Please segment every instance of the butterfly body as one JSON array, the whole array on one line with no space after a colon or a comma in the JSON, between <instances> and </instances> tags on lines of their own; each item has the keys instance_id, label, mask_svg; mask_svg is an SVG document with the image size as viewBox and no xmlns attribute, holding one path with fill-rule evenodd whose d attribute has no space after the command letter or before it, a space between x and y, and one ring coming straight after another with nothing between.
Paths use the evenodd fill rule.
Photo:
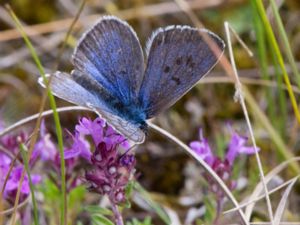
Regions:
<instances>
[{"instance_id":1,"label":"butterfly body","mask_svg":"<svg viewBox=\"0 0 300 225\"><path fill-rule=\"evenodd\" d=\"M162 111L168 108L188 91L216 64L224 49L224 44L222 40L211 32L186 26L171 26L155 31L148 42L146 50L147 60L144 64L144 55L135 32L127 23L113 16L104 17L82 36L72 56L72 62L75 68L70 75L59 71L53 74L50 86L55 95L75 104L91 108L99 114L111 125L122 134L137 143L144 142L147 124L146 120L156 116ZM221 51L216 55L204 40L201 34L207 35L217 46Z\"/></svg>"}]
</instances>

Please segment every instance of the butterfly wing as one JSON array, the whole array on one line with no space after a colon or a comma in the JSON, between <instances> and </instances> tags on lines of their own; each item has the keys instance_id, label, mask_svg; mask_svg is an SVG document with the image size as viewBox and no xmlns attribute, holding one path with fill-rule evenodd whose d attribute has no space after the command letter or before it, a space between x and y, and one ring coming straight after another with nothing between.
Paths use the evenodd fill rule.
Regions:
<instances>
[{"instance_id":1,"label":"butterfly wing","mask_svg":"<svg viewBox=\"0 0 300 225\"><path fill-rule=\"evenodd\" d=\"M151 118L155 116L160 112L168 108L172 105L199 81L203 76L209 72L217 62L224 49L224 42L216 35L204 29L197 29L186 26L171 26L164 29L160 29L155 32L154 33L147 46L148 50L148 60L143 82L140 90L139 97L141 103L145 111L147 118ZM201 32L209 36L221 50L220 54L216 57L207 43L203 39Z\"/></svg>"},{"instance_id":2,"label":"butterfly wing","mask_svg":"<svg viewBox=\"0 0 300 225\"><path fill-rule=\"evenodd\" d=\"M71 74L66 73L58 71L51 75L50 84L50 88L54 95L72 103L78 105L85 107L89 107L89 105L94 105L99 108L103 108L107 111L111 111L111 113L118 113L113 111L110 104L114 105L121 104L117 98L116 98L108 92L91 77L76 70L73 70ZM43 80L39 77L39 82L44 88L45 86ZM49 73L46 77L50 78Z\"/></svg>"},{"instance_id":3,"label":"butterfly wing","mask_svg":"<svg viewBox=\"0 0 300 225\"><path fill-rule=\"evenodd\" d=\"M126 105L132 103L136 100L143 77L144 63L142 50L136 35L132 28L127 23L112 16L105 16L88 31L82 37L73 54L72 61L76 69L86 74L90 75L103 87L119 99Z\"/></svg>"},{"instance_id":4,"label":"butterfly wing","mask_svg":"<svg viewBox=\"0 0 300 225\"><path fill-rule=\"evenodd\" d=\"M51 75L47 73L46 78L51 81L49 85L51 90L54 95L67 101L80 106L87 107L86 103L91 102L92 104L96 104L97 100L95 96L84 88L78 84L71 78L70 74L58 71ZM41 86L45 88L45 85L42 77L40 77L38 81ZM79 96L78 93L82 93Z\"/></svg>"},{"instance_id":5,"label":"butterfly wing","mask_svg":"<svg viewBox=\"0 0 300 225\"><path fill-rule=\"evenodd\" d=\"M143 120L143 113L135 109L138 94L143 77L144 64L142 51L136 35L129 25L115 17L104 17L87 32L83 35L74 52L72 59L75 69L70 75L65 73L58 72L54 73L50 86L55 95L75 104L87 107L95 110L103 116L107 121L111 125L124 135L136 142L143 142L145 135L143 131L140 127Z\"/></svg>"},{"instance_id":6,"label":"butterfly wing","mask_svg":"<svg viewBox=\"0 0 300 225\"><path fill-rule=\"evenodd\" d=\"M138 144L139 143L143 143L145 139L145 134L143 130L141 129L139 124L132 123L120 117L115 114L105 110L104 108L98 108L91 104L89 104L89 108L93 109L96 112L104 119L116 130L120 133L122 134L130 140Z\"/></svg>"},{"instance_id":7,"label":"butterfly wing","mask_svg":"<svg viewBox=\"0 0 300 225\"><path fill-rule=\"evenodd\" d=\"M121 104L116 98L109 93L96 82L93 78L78 71L74 70L71 74L72 75L58 71L52 75L50 82L50 87L53 93L58 97L75 104L92 109L97 113L119 132L131 140L137 143L144 143L145 135L144 131L140 128L140 124L132 123L125 119L120 116L117 108L112 110L112 107L107 103L117 104ZM38 82L44 87L46 87L41 77ZM48 79L51 75L47 75Z\"/></svg>"}]
</instances>

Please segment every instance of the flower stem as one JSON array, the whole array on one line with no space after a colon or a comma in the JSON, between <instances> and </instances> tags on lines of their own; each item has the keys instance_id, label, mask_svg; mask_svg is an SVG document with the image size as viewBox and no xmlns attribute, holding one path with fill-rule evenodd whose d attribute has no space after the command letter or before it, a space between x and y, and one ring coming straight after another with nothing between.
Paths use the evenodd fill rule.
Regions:
<instances>
[{"instance_id":1,"label":"flower stem","mask_svg":"<svg viewBox=\"0 0 300 225\"><path fill-rule=\"evenodd\" d=\"M223 205L223 199L218 199L217 201L216 216L216 217L213 223L214 225L218 225L219 223L220 216L222 215Z\"/></svg>"},{"instance_id":2,"label":"flower stem","mask_svg":"<svg viewBox=\"0 0 300 225\"><path fill-rule=\"evenodd\" d=\"M34 225L38 225L39 224L37 202L35 197L34 188L31 176L29 165L28 154L27 156L28 151L27 147L22 143L18 146L20 147L22 157L24 162L24 166L27 173L30 189L32 197L33 208L34 216Z\"/></svg>"},{"instance_id":3,"label":"flower stem","mask_svg":"<svg viewBox=\"0 0 300 225\"><path fill-rule=\"evenodd\" d=\"M115 224L118 225L124 225L122 216L119 210L117 205L111 201L112 206L112 210L115 218Z\"/></svg>"}]
</instances>

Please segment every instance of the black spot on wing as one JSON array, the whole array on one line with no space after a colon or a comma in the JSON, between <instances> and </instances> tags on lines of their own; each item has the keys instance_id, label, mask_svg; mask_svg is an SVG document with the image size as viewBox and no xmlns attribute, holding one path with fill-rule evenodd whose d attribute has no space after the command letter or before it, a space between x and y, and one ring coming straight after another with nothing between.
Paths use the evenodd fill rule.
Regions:
<instances>
[{"instance_id":1,"label":"black spot on wing","mask_svg":"<svg viewBox=\"0 0 300 225\"><path fill-rule=\"evenodd\" d=\"M175 62L177 65L181 65L182 61L182 59L183 58L179 57L175 60L177 61Z\"/></svg>"},{"instance_id":2,"label":"black spot on wing","mask_svg":"<svg viewBox=\"0 0 300 225\"><path fill-rule=\"evenodd\" d=\"M176 83L176 85L180 85L181 83L180 79L177 77L174 76L170 79Z\"/></svg>"},{"instance_id":3,"label":"black spot on wing","mask_svg":"<svg viewBox=\"0 0 300 225\"><path fill-rule=\"evenodd\" d=\"M164 73L169 73L170 69L170 67L169 66L165 66L164 71Z\"/></svg>"}]
</instances>

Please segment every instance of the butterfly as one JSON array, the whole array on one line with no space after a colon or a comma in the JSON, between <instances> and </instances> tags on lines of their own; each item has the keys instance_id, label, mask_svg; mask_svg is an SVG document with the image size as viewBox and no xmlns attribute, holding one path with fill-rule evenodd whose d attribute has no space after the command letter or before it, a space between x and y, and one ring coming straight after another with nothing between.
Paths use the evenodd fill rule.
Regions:
<instances>
[{"instance_id":1,"label":"butterfly","mask_svg":"<svg viewBox=\"0 0 300 225\"><path fill-rule=\"evenodd\" d=\"M171 106L189 90L206 74L214 67L224 50L225 44L216 34L204 29L198 29L187 26L169 26L155 30L146 45L146 63L145 63L142 49L136 34L130 25L115 16L104 16L81 37L72 56L72 62L74 69L70 74L58 71L47 77L52 76L51 81L49 85L54 95L72 103L92 109L100 115L113 127L122 134L136 143L144 142L147 129L147 120L154 117ZM200 33L208 35L220 50L219 55L215 55ZM40 77L39 83L43 83Z\"/></svg>"}]
</instances>

